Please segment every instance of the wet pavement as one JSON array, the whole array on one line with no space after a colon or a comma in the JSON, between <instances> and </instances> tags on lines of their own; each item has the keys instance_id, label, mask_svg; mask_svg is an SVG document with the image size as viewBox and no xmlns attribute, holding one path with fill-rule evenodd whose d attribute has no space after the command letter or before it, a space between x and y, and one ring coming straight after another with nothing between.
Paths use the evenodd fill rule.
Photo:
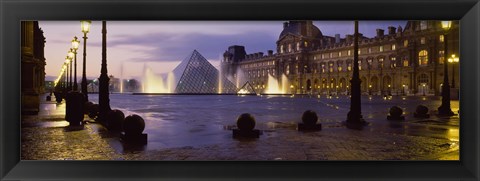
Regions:
<instances>
[{"instance_id":1,"label":"wet pavement","mask_svg":"<svg viewBox=\"0 0 480 181\"><path fill-rule=\"evenodd\" d=\"M346 129L342 124L349 109L349 98L345 96L333 97L300 96L155 96L120 94L111 94L110 101L112 109L121 109L126 115L138 114L146 120L146 128L144 132L148 134L148 145L139 147L133 147L122 143L118 136L108 132L100 125L92 121L88 122L83 130L73 131L66 129L67 123L64 119L65 103L43 102L38 116L22 116L22 160L28 160L459 160L459 116L444 118L435 115L435 111L441 102L441 98L432 96L423 97L397 96L385 100L382 96L362 97L362 116L371 124L361 131ZM263 132L259 139L233 139L231 129L235 127L236 117L245 112L253 114L257 122L256 128ZM317 112L323 128L320 132L297 132L295 123L300 122L301 114L308 108ZM388 121L386 118L389 108L395 104L404 110L405 121ZM413 118L415 107L420 104L427 106L430 110L431 117L427 119ZM458 101L452 101L452 110L456 113L459 107ZM97 103L98 96L92 93L90 100Z\"/></svg>"}]
</instances>

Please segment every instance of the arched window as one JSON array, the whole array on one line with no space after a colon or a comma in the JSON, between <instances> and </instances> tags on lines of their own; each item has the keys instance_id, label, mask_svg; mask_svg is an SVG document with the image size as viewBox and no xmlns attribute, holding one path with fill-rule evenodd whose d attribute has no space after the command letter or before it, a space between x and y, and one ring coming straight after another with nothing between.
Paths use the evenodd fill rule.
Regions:
<instances>
[{"instance_id":1,"label":"arched window","mask_svg":"<svg viewBox=\"0 0 480 181\"><path fill-rule=\"evenodd\" d=\"M300 42L297 42L296 47L297 52L299 49L300 51Z\"/></svg>"},{"instance_id":2,"label":"arched window","mask_svg":"<svg viewBox=\"0 0 480 181\"><path fill-rule=\"evenodd\" d=\"M284 53L284 46L282 44L280 47L280 53Z\"/></svg>"},{"instance_id":3,"label":"arched window","mask_svg":"<svg viewBox=\"0 0 480 181\"><path fill-rule=\"evenodd\" d=\"M290 44L288 44L288 52L292 52L292 45Z\"/></svg>"},{"instance_id":4,"label":"arched window","mask_svg":"<svg viewBox=\"0 0 480 181\"><path fill-rule=\"evenodd\" d=\"M418 61L420 62L418 62L420 66L426 66L428 63L428 52L425 50L421 50L418 55Z\"/></svg>"}]
</instances>

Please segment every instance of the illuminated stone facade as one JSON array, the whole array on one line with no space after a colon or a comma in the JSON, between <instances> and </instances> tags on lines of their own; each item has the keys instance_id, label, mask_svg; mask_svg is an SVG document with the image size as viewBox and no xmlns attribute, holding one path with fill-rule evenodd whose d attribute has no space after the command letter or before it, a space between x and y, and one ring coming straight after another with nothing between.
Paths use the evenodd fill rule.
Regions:
<instances>
[{"instance_id":1,"label":"illuminated stone facade","mask_svg":"<svg viewBox=\"0 0 480 181\"><path fill-rule=\"evenodd\" d=\"M39 110L40 99L39 95L45 92L45 60L44 53L45 39L43 32L39 26L37 21L22 21L21 24L21 88L22 114L37 114Z\"/></svg>"},{"instance_id":2,"label":"illuminated stone facade","mask_svg":"<svg viewBox=\"0 0 480 181\"><path fill-rule=\"evenodd\" d=\"M233 80L249 81L253 85L257 92L263 92L266 88L268 80L268 74L280 80L283 73L288 79L289 89L286 93L339 94L347 94L349 89L349 81L352 74L353 58L353 35L347 35L343 38L338 34L333 37L324 35L311 21L290 21L284 23L283 28L278 40L276 54L270 49L266 55L261 52L250 54L246 54L244 47L236 45L230 47L225 51L222 66L223 72ZM387 31L377 28L376 36L371 38L361 35L359 39L359 52L361 87L363 94L422 95L439 95L443 81L444 31L441 27L440 21L408 21L405 27L388 27ZM455 20L447 36L448 56L455 54L458 58L459 52L459 23ZM455 88L459 87L458 65L455 65ZM448 65L450 85L452 81L452 65Z\"/></svg>"}]
</instances>

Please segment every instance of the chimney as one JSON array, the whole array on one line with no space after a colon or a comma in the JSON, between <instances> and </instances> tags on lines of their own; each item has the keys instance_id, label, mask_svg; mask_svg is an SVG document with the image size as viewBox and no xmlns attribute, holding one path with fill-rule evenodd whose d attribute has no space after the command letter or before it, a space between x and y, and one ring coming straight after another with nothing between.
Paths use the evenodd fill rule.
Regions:
<instances>
[{"instance_id":1,"label":"chimney","mask_svg":"<svg viewBox=\"0 0 480 181\"><path fill-rule=\"evenodd\" d=\"M396 30L396 28L392 26L389 26L388 29L388 34L391 35L395 34Z\"/></svg>"},{"instance_id":2,"label":"chimney","mask_svg":"<svg viewBox=\"0 0 480 181\"><path fill-rule=\"evenodd\" d=\"M384 30L382 29L376 29L376 32L377 36L375 37L379 38L384 36Z\"/></svg>"},{"instance_id":3,"label":"chimney","mask_svg":"<svg viewBox=\"0 0 480 181\"><path fill-rule=\"evenodd\" d=\"M272 56L273 54L273 50L268 50L268 56Z\"/></svg>"},{"instance_id":4,"label":"chimney","mask_svg":"<svg viewBox=\"0 0 480 181\"><path fill-rule=\"evenodd\" d=\"M288 22L284 22L283 24L283 28L285 28L289 26L289 23Z\"/></svg>"},{"instance_id":5,"label":"chimney","mask_svg":"<svg viewBox=\"0 0 480 181\"><path fill-rule=\"evenodd\" d=\"M351 42L353 42L353 35L346 35L346 41L350 43Z\"/></svg>"},{"instance_id":6,"label":"chimney","mask_svg":"<svg viewBox=\"0 0 480 181\"><path fill-rule=\"evenodd\" d=\"M335 34L335 41L336 45L338 43L340 43L340 34Z\"/></svg>"},{"instance_id":7,"label":"chimney","mask_svg":"<svg viewBox=\"0 0 480 181\"><path fill-rule=\"evenodd\" d=\"M263 52L259 52L258 54L259 58L262 58L264 53Z\"/></svg>"}]
</instances>

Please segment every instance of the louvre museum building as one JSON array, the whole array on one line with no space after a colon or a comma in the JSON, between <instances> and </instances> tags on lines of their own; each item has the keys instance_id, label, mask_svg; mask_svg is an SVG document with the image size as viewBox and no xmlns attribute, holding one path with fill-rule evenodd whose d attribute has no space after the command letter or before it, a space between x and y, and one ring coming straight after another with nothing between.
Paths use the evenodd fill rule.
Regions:
<instances>
[{"instance_id":1,"label":"louvre museum building","mask_svg":"<svg viewBox=\"0 0 480 181\"><path fill-rule=\"evenodd\" d=\"M260 52L247 54L244 47L240 45L232 45L224 52L221 64L222 71L238 88L245 82L249 82L256 92L265 93L271 79L277 81L283 89L284 93L305 94L348 94L353 67L353 34L329 36L323 35L321 30L310 21L288 21L283 24L283 29L276 42L277 51L268 50L266 54ZM408 21L404 27L390 27L386 30L376 29L376 37L366 37L359 33L359 64L362 94L379 95L440 95L444 72L444 63L450 62L444 58L445 52L452 61L455 55L457 61L459 54L459 26L458 21L454 21L447 35L442 28L440 21ZM448 76L452 88L459 88L459 65L453 62L448 64ZM447 44L447 53L445 50L445 40Z\"/></svg>"}]
</instances>

